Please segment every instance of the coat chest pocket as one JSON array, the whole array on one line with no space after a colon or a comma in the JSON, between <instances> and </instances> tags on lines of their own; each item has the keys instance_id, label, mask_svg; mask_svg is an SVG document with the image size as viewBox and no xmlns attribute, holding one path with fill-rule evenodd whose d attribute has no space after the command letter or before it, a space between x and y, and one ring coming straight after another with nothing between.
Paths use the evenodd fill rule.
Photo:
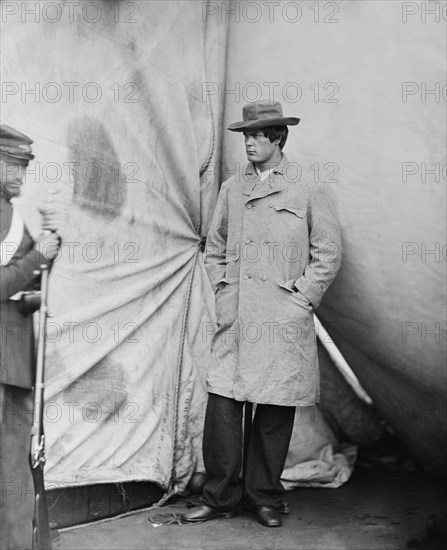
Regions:
<instances>
[{"instance_id":1,"label":"coat chest pocket","mask_svg":"<svg viewBox=\"0 0 447 550\"><path fill-rule=\"evenodd\" d=\"M273 214L270 218L271 234L275 236L275 238L281 241L285 241L308 238L307 209L292 203L280 203L274 205Z\"/></svg>"},{"instance_id":2,"label":"coat chest pocket","mask_svg":"<svg viewBox=\"0 0 447 550\"><path fill-rule=\"evenodd\" d=\"M274 206L275 211L280 212L289 212L297 217L302 219L306 217L307 211L307 209L299 206L287 204L279 204Z\"/></svg>"}]
</instances>

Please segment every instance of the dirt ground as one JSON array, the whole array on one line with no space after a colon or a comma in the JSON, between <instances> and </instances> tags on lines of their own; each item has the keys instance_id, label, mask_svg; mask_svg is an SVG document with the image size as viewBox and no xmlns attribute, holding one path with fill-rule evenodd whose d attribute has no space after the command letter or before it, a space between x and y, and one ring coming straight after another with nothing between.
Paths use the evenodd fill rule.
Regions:
<instances>
[{"instance_id":1,"label":"dirt ground","mask_svg":"<svg viewBox=\"0 0 447 550\"><path fill-rule=\"evenodd\" d=\"M158 510L143 510L126 516L66 529L60 532L60 538L53 543L54 550L113 549L176 550L181 549L208 550L314 550L354 549L359 550L399 550L409 548L432 550L447 548L446 527L446 490L437 482L420 475L396 475L360 470L340 489L296 489L286 494L286 499L290 506L290 514L282 516L284 525L280 528L267 528L257 523L250 510L243 510L236 518L230 519L219 518L199 525L183 525L162 523L167 519L186 510L186 499L178 500ZM148 519L150 513L153 523Z\"/></svg>"}]
</instances>

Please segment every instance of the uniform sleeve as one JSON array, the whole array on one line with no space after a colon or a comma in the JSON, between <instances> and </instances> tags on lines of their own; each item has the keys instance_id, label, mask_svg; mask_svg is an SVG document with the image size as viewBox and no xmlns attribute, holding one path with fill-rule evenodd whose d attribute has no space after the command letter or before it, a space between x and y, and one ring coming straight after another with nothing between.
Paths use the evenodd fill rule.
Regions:
<instances>
[{"instance_id":1,"label":"uniform sleeve","mask_svg":"<svg viewBox=\"0 0 447 550\"><path fill-rule=\"evenodd\" d=\"M5 302L12 296L18 292L27 288L36 277L34 271L39 269L42 264L49 265L50 263L38 250L30 250L29 252L20 257L13 257L8 264L0 267L0 301Z\"/></svg>"},{"instance_id":2,"label":"uniform sleeve","mask_svg":"<svg viewBox=\"0 0 447 550\"><path fill-rule=\"evenodd\" d=\"M295 287L310 301L314 308L318 307L325 293L336 276L340 268L342 253L342 245L340 228L334 206L325 190L314 186L310 191L308 216L309 222L310 262L304 273L295 283Z\"/></svg>"},{"instance_id":3,"label":"uniform sleeve","mask_svg":"<svg viewBox=\"0 0 447 550\"><path fill-rule=\"evenodd\" d=\"M228 226L228 189L226 181L222 186L220 191L213 216L210 228L208 232L205 250L205 257L204 262L208 277L215 293L217 290L219 282L225 282L225 278L226 264L225 266Z\"/></svg>"}]
</instances>

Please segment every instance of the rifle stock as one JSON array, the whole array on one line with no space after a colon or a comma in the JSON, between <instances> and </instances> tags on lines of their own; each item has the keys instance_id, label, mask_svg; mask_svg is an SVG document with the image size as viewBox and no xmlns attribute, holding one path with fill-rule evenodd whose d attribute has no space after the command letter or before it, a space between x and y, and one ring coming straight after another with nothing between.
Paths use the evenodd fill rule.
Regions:
<instances>
[{"instance_id":1,"label":"rifle stock","mask_svg":"<svg viewBox=\"0 0 447 550\"><path fill-rule=\"evenodd\" d=\"M41 265L41 298L40 303L36 363L36 375L34 391L33 423L31 432L30 457L30 463L34 485L35 495L33 525L33 550L51 550L51 544L47 504L44 483L45 443L43 428L44 371L45 352L48 284L48 269L47 265Z\"/></svg>"}]
</instances>

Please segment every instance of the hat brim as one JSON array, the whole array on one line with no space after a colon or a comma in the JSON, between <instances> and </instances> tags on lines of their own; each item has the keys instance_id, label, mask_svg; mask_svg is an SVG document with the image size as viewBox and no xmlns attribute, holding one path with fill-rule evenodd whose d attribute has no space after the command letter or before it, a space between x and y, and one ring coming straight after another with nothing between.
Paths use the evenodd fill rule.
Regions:
<instances>
[{"instance_id":1,"label":"hat brim","mask_svg":"<svg viewBox=\"0 0 447 550\"><path fill-rule=\"evenodd\" d=\"M296 125L300 122L300 118L290 117L281 117L279 118L271 118L263 119L252 121L242 121L230 124L228 127L228 130L237 132L241 132L245 130L254 130L267 127L276 126L283 126Z\"/></svg>"},{"instance_id":2,"label":"hat brim","mask_svg":"<svg viewBox=\"0 0 447 550\"><path fill-rule=\"evenodd\" d=\"M30 161L34 159L34 155L30 154L22 155L17 155L1 150L0 151L0 158L5 162L13 164L28 165Z\"/></svg>"}]
</instances>

